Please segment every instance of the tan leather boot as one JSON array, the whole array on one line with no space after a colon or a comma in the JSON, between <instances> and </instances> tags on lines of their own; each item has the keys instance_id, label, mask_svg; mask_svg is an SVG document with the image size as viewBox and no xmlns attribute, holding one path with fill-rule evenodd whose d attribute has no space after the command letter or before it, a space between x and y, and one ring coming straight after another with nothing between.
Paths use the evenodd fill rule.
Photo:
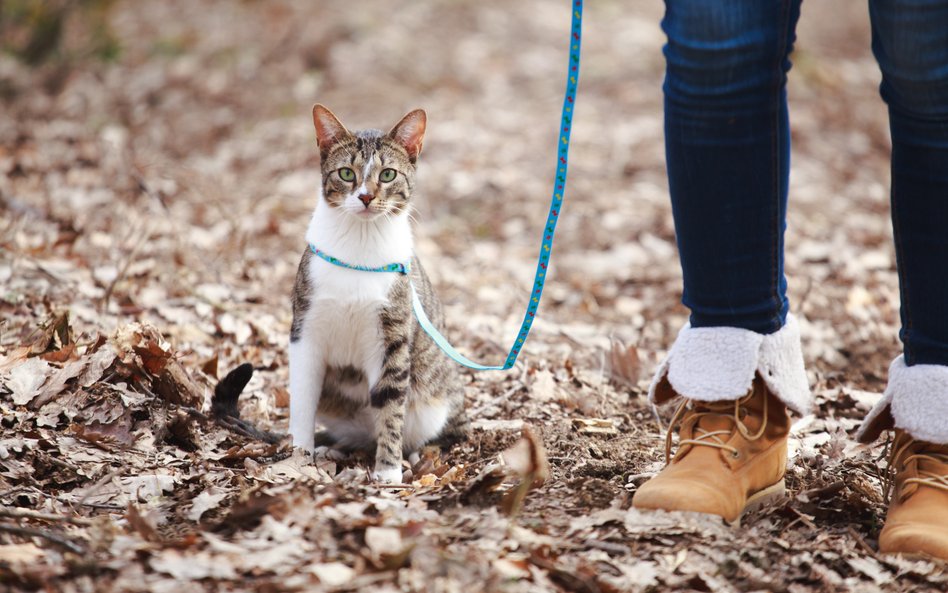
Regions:
<instances>
[{"instance_id":1,"label":"tan leather boot","mask_svg":"<svg viewBox=\"0 0 948 593\"><path fill-rule=\"evenodd\" d=\"M937 445L916 440L903 430L896 429L896 436L892 448L889 470L894 473L894 486L885 523L879 538L879 550L884 553L899 553L909 555L926 555L948 561L948 445Z\"/></svg>"},{"instance_id":2,"label":"tan leather boot","mask_svg":"<svg viewBox=\"0 0 948 593\"><path fill-rule=\"evenodd\" d=\"M639 509L652 509L692 511L718 515L730 523L736 523L744 511L783 495L790 421L785 405L770 392L758 375L754 380L750 393L741 399L718 402L685 401L679 408L669 428L666 443L666 462L670 453L672 432L679 417L681 421L679 448L674 457L661 472L638 489L633 499L633 506Z\"/></svg>"}]
</instances>

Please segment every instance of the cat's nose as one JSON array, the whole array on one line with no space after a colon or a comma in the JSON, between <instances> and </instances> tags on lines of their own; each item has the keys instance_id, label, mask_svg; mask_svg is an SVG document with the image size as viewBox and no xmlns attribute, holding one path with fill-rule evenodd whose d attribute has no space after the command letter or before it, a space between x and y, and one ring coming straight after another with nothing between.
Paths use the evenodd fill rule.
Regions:
<instances>
[{"instance_id":1,"label":"cat's nose","mask_svg":"<svg viewBox=\"0 0 948 593\"><path fill-rule=\"evenodd\" d=\"M371 202L375 199L375 195L371 194L360 194L359 199L367 208Z\"/></svg>"}]
</instances>

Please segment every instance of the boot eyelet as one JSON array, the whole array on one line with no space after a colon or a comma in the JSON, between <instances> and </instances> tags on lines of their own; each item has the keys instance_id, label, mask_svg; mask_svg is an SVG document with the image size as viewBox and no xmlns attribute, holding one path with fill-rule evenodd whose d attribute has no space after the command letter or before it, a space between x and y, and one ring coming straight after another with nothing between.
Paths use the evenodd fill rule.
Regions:
<instances>
[{"instance_id":1,"label":"boot eyelet","mask_svg":"<svg viewBox=\"0 0 948 593\"><path fill-rule=\"evenodd\" d=\"M740 457L740 452L738 451L733 451L731 455L732 458L735 459L739 459Z\"/></svg>"}]
</instances>

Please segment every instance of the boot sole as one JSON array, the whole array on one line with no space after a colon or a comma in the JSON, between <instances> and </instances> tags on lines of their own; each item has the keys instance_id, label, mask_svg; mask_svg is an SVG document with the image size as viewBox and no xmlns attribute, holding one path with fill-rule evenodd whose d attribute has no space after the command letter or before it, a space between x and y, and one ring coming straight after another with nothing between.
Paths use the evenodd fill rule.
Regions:
<instances>
[{"instance_id":1,"label":"boot sole","mask_svg":"<svg viewBox=\"0 0 948 593\"><path fill-rule=\"evenodd\" d=\"M749 497L740 515L733 522L726 522L733 527L740 527L742 516L747 513L758 509L768 504L784 497L786 492L785 484L785 480L781 479L780 481L757 492Z\"/></svg>"}]
</instances>

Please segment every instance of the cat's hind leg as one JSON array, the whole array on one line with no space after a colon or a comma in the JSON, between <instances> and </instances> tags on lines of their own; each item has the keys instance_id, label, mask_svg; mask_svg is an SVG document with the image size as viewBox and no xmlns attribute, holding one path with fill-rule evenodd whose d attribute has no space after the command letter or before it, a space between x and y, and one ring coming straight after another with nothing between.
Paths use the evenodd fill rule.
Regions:
<instances>
[{"instance_id":1,"label":"cat's hind leg","mask_svg":"<svg viewBox=\"0 0 948 593\"><path fill-rule=\"evenodd\" d=\"M314 438L314 457L317 459L325 459L333 461L343 461L349 458L350 452L338 447L336 439L326 430L316 431Z\"/></svg>"}]
</instances>

